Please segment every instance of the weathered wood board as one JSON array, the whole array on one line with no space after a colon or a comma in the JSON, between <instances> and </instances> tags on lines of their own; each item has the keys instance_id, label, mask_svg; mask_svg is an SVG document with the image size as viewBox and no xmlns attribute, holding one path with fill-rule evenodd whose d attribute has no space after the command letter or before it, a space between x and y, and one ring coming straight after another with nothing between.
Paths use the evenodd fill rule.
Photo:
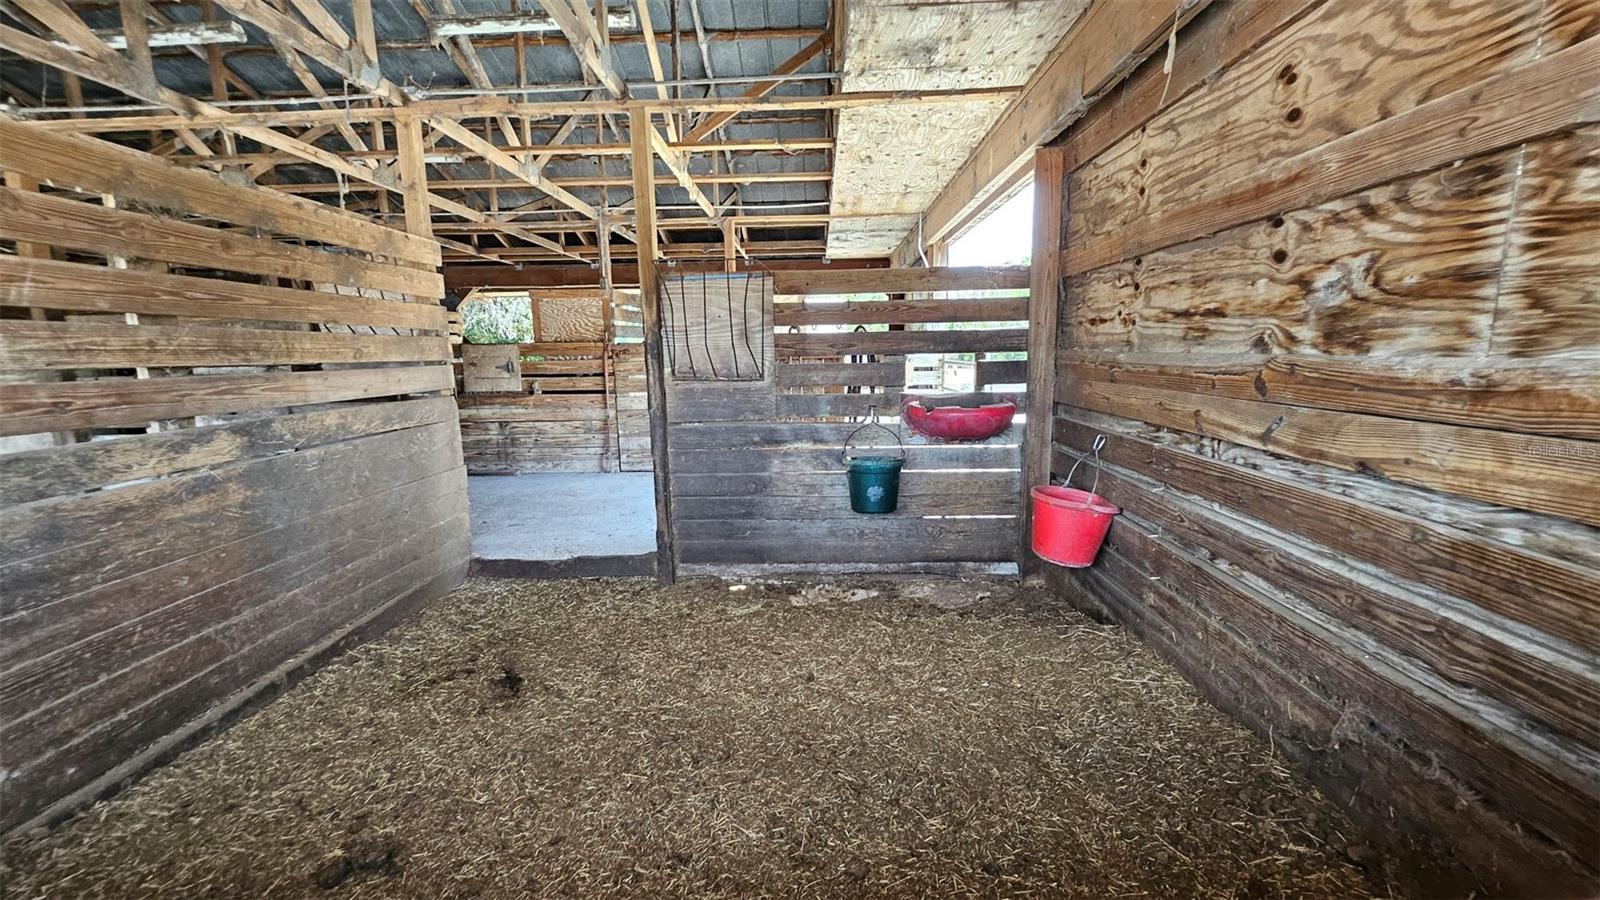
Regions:
<instances>
[{"instance_id":1,"label":"weathered wood board","mask_svg":"<svg viewBox=\"0 0 1600 900\"><path fill-rule=\"evenodd\" d=\"M1481 4L1352 2L1279 4L1263 16L1217 4L1177 37L1171 100L1159 95L1167 74L1157 60L1132 77L1127 108L1110 99L1059 142L1068 162L1051 469L1059 477L1101 438L1099 491L1123 509L1094 568L1048 577L1074 603L1127 624L1180 666L1211 698L1269 737L1393 853L1406 853L1419 834L1453 847L1484 895L1587 895L1600 887L1593 801L1599 768L1600 626L1600 381L1600 206L1595 115L1600 8L1590 0Z\"/></svg>"},{"instance_id":2,"label":"weathered wood board","mask_svg":"<svg viewBox=\"0 0 1600 900\"><path fill-rule=\"evenodd\" d=\"M0 766L7 772L0 830L67 813L128 778L348 636L446 593L464 577L469 554L464 469L452 390L451 351L435 242L264 188L239 185L126 148L0 118L0 166L46 184L39 192L6 188L0 196L0 234L34 252L0 258L0 305L27 312L0 325L0 435L45 438L51 446L0 455L0 740ZM70 382L33 377L58 370L72 373Z\"/></svg>"},{"instance_id":3,"label":"weathered wood board","mask_svg":"<svg viewBox=\"0 0 1600 900\"><path fill-rule=\"evenodd\" d=\"M522 392L521 346L517 344L464 344L462 349L464 392L469 394L478 393L518 393Z\"/></svg>"},{"instance_id":4,"label":"weathered wood board","mask_svg":"<svg viewBox=\"0 0 1600 900\"><path fill-rule=\"evenodd\" d=\"M897 301L807 306L787 300L769 349L769 376L761 381L669 381L667 404L675 543L680 563L698 566L860 567L869 571L919 570L929 565L1006 562L1015 558L1017 500L1020 493L1020 425L982 444L938 444L904 430L898 422L908 354L1022 349L1026 329L979 329L972 324L1025 318L1026 298L967 297ZM856 279L857 272L791 271L775 275L776 285L793 296L881 291L971 292L1026 288L1025 270L1007 269L887 270L876 278ZM905 455L899 507L892 515L875 516L852 513L840 452L847 439L856 450ZM851 331L854 325L894 326L949 322L956 330ZM890 431L858 429L871 414L879 415Z\"/></svg>"}]
</instances>

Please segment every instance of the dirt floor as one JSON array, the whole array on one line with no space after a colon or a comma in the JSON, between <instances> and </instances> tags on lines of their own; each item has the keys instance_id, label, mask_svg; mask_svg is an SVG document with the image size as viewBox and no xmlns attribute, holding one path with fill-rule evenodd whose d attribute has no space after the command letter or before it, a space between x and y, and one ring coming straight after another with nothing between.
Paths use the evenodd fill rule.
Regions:
<instances>
[{"instance_id":1,"label":"dirt floor","mask_svg":"<svg viewBox=\"0 0 1600 900\"><path fill-rule=\"evenodd\" d=\"M1312 897L1392 895L1389 879L1342 815L1283 765L1269 746L1207 704L1174 671L1120 629L1095 624L1015 582L946 581L734 584L700 579L663 591L648 581L472 581L424 614L323 670L256 714L67 824L6 846L7 897L172 897L851 896Z\"/></svg>"}]
</instances>

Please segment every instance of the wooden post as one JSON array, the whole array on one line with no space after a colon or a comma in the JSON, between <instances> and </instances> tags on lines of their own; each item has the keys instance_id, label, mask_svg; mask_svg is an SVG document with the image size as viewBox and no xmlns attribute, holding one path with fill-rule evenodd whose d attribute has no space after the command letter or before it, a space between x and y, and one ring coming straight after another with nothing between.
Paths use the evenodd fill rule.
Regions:
<instances>
[{"instance_id":1,"label":"wooden post","mask_svg":"<svg viewBox=\"0 0 1600 900\"><path fill-rule=\"evenodd\" d=\"M1052 439L1053 400L1055 389L1057 327L1061 291L1059 286L1063 220L1065 211L1065 152L1059 147L1042 147L1034 152L1034 173L1033 243L1030 280L1026 420L1023 450L1018 559L1019 571L1024 575L1038 573L1041 564L1031 551L1032 507L1031 488L1049 482Z\"/></svg>"},{"instance_id":2,"label":"wooden post","mask_svg":"<svg viewBox=\"0 0 1600 900\"><path fill-rule=\"evenodd\" d=\"M642 312L651 451L653 461L657 526L657 576L663 586L675 580L675 556L672 520L662 325L655 261L659 256L655 217L654 161L651 138L652 126L649 108L636 108L630 111L629 127L632 155L640 292L640 307Z\"/></svg>"},{"instance_id":3,"label":"wooden post","mask_svg":"<svg viewBox=\"0 0 1600 900\"><path fill-rule=\"evenodd\" d=\"M737 249L737 237L734 220L729 217L725 217L722 222L724 270L725 274L731 274L737 271L736 253Z\"/></svg>"},{"instance_id":4,"label":"wooden post","mask_svg":"<svg viewBox=\"0 0 1600 900\"><path fill-rule=\"evenodd\" d=\"M404 207L406 230L410 233L432 238L430 205L428 199L425 147L422 134L422 122L418 117L407 116L396 120L399 172L404 194Z\"/></svg>"}]
</instances>

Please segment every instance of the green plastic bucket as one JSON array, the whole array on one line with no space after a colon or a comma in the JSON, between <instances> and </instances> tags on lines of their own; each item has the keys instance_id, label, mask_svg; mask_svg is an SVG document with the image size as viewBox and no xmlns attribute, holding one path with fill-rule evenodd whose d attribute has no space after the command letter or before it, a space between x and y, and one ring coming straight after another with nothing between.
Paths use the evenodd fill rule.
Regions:
<instances>
[{"instance_id":1,"label":"green plastic bucket","mask_svg":"<svg viewBox=\"0 0 1600 900\"><path fill-rule=\"evenodd\" d=\"M893 513L897 507L900 473L905 459L896 457L867 456L847 458L847 476L849 487L851 510L856 513L873 514Z\"/></svg>"},{"instance_id":2,"label":"green plastic bucket","mask_svg":"<svg viewBox=\"0 0 1600 900\"><path fill-rule=\"evenodd\" d=\"M898 433L878 422L875 408L869 408L869 421L856 429L847 437L841 450L840 458L846 469L852 512L864 514L892 514L897 508L901 469L905 461L905 449ZM850 442L863 430L870 427L881 429L894 438L899 448L899 456L864 455L849 456Z\"/></svg>"}]
</instances>

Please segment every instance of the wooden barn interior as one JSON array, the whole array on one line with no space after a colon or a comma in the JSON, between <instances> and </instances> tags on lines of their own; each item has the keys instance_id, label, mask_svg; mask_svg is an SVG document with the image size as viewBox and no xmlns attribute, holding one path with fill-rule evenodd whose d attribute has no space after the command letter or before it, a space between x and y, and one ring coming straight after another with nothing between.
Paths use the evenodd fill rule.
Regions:
<instances>
[{"instance_id":1,"label":"wooden barn interior","mask_svg":"<svg viewBox=\"0 0 1600 900\"><path fill-rule=\"evenodd\" d=\"M7 896L743 896L1586 897L1600 896L1600 1L1531 0L0 0L0 881ZM938 431L995 421L984 437Z\"/></svg>"}]
</instances>

